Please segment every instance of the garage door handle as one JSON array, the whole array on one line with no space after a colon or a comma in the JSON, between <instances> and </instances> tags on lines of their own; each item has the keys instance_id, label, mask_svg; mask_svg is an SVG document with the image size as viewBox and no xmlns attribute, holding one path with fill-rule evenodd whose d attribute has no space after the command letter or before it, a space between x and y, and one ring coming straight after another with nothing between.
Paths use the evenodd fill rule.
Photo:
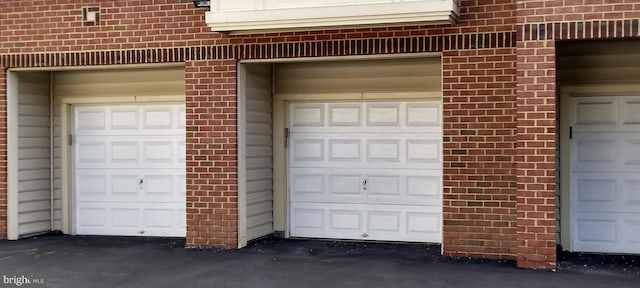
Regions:
<instances>
[{"instance_id":1,"label":"garage door handle","mask_svg":"<svg viewBox=\"0 0 640 288\"><path fill-rule=\"evenodd\" d=\"M363 190L367 190L367 181L368 183L367 179L364 179L363 182Z\"/></svg>"}]
</instances>

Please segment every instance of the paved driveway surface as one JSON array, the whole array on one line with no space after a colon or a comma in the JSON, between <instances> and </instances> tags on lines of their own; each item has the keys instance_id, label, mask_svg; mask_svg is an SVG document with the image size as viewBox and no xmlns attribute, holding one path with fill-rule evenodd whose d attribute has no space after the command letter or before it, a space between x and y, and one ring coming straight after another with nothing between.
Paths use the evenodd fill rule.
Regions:
<instances>
[{"instance_id":1,"label":"paved driveway surface","mask_svg":"<svg viewBox=\"0 0 640 288\"><path fill-rule=\"evenodd\" d=\"M585 269L564 269L557 273L517 269L512 262L462 259L438 256L434 248L414 245L372 244L323 241L285 240L262 240L244 249L231 251L184 249L182 240L96 237L44 236L12 242L0 240L0 287L18 287L14 284L2 284L12 277L19 280L24 276L34 282L42 280L44 284L34 283L20 287L203 287L371 287L480 288L577 287L640 288L640 274L635 272ZM632 263L630 269L639 268Z\"/></svg>"}]
</instances>

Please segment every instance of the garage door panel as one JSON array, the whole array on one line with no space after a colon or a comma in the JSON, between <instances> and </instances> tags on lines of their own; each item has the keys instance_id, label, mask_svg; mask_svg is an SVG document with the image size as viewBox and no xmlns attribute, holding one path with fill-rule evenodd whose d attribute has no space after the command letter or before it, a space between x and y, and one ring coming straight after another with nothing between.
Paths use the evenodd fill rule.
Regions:
<instances>
[{"instance_id":1,"label":"garage door panel","mask_svg":"<svg viewBox=\"0 0 640 288\"><path fill-rule=\"evenodd\" d=\"M107 214L108 208L103 205L96 207L92 207L89 204L87 208L83 205L78 204L76 208L76 212L77 232L79 234L83 234L84 229L106 228L109 224Z\"/></svg>"},{"instance_id":2,"label":"garage door panel","mask_svg":"<svg viewBox=\"0 0 640 288\"><path fill-rule=\"evenodd\" d=\"M572 239L574 251L585 252L626 253L640 253L640 243L636 243L638 237L635 231L639 228L635 223L640 222L640 130L638 114L640 112L640 98L636 96L603 96L601 97L573 97L572 123L574 132L571 143L571 197Z\"/></svg>"},{"instance_id":3,"label":"garage door panel","mask_svg":"<svg viewBox=\"0 0 640 288\"><path fill-rule=\"evenodd\" d=\"M300 104L296 103L291 105L289 116L291 120L290 127L294 128L301 127L305 127L324 126L325 112L325 105L320 103L312 103Z\"/></svg>"},{"instance_id":4,"label":"garage door panel","mask_svg":"<svg viewBox=\"0 0 640 288\"><path fill-rule=\"evenodd\" d=\"M363 113L361 104L354 103L344 104L338 103L328 105L329 115L329 119L328 126L333 127L346 127L355 126L357 127L362 126L362 117Z\"/></svg>"},{"instance_id":5,"label":"garage door panel","mask_svg":"<svg viewBox=\"0 0 640 288\"><path fill-rule=\"evenodd\" d=\"M622 97L618 100L622 103L623 110L620 116L622 117L621 122L624 126L635 126L640 125L640 100L636 97L632 97L626 96L628 97Z\"/></svg>"},{"instance_id":6,"label":"garage door panel","mask_svg":"<svg viewBox=\"0 0 640 288\"><path fill-rule=\"evenodd\" d=\"M368 215L367 223L370 223L368 231L375 237L377 232L377 235L389 233L396 234L401 233L402 217L401 212L397 211L370 211Z\"/></svg>"},{"instance_id":7,"label":"garage door panel","mask_svg":"<svg viewBox=\"0 0 640 288\"><path fill-rule=\"evenodd\" d=\"M576 212L587 212L591 211L595 212L616 211L619 206L618 199L620 187L618 185L617 175L600 175L589 173L583 174L575 174L572 186L575 191L576 198L574 197Z\"/></svg>"},{"instance_id":8,"label":"garage door panel","mask_svg":"<svg viewBox=\"0 0 640 288\"><path fill-rule=\"evenodd\" d=\"M289 107L290 135L289 144L289 180L291 211L291 232L293 236L310 237L402 241L441 242L441 209L442 145L440 101L419 101L401 102L370 101L346 102L292 103Z\"/></svg>"},{"instance_id":9,"label":"garage door panel","mask_svg":"<svg viewBox=\"0 0 640 288\"><path fill-rule=\"evenodd\" d=\"M441 140L437 135L421 134L407 136L401 135L369 134L347 133L343 134L333 133L297 133L290 136L290 168L317 167L334 167L339 168L354 167L362 165L373 168L424 169L442 169Z\"/></svg>"},{"instance_id":10,"label":"garage door panel","mask_svg":"<svg viewBox=\"0 0 640 288\"><path fill-rule=\"evenodd\" d=\"M329 209L328 213L329 223L328 229L335 231L341 231L338 233L362 233L359 231L363 231L363 217L361 209Z\"/></svg>"},{"instance_id":11,"label":"garage door panel","mask_svg":"<svg viewBox=\"0 0 640 288\"><path fill-rule=\"evenodd\" d=\"M433 127L439 128L441 124L441 109L439 103L407 103L406 122L406 126Z\"/></svg>"},{"instance_id":12,"label":"garage door panel","mask_svg":"<svg viewBox=\"0 0 640 288\"><path fill-rule=\"evenodd\" d=\"M75 127L78 132L86 130L93 130L91 131L100 130L107 130L106 119L106 110L101 107L91 108L83 107L76 109L75 120Z\"/></svg>"},{"instance_id":13,"label":"garage door panel","mask_svg":"<svg viewBox=\"0 0 640 288\"><path fill-rule=\"evenodd\" d=\"M316 162L325 161L325 141L322 139L292 139L292 145L291 145L293 160L302 162L305 161L314 161Z\"/></svg>"},{"instance_id":14,"label":"garage door panel","mask_svg":"<svg viewBox=\"0 0 640 288\"><path fill-rule=\"evenodd\" d=\"M103 201L109 198L109 201L118 202L141 201L162 203L169 202L182 201L185 190L185 182L182 170L150 171L142 171L135 169L85 169L81 170L76 170L76 175L74 184L76 191L76 201Z\"/></svg>"},{"instance_id":15,"label":"garage door panel","mask_svg":"<svg viewBox=\"0 0 640 288\"><path fill-rule=\"evenodd\" d=\"M367 126L370 127L385 126L383 127L395 126L401 126L401 103L367 103L366 106L366 112Z\"/></svg>"},{"instance_id":16,"label":"garage door panel","mask_svg":"<svg viewBox=\"0 0 640 288\"><path fill-rule=\"evenodd\" d=\"M640 172L640 136L635 134L626 132L622 133L601 133L574 133L572 144L572 160L571 158L572 171L579 172L599 172L603 171L618 172L632 172L630 171Z\"/></svg>"},{"instance_id":17,"label":"garage door panel","mask_svg":"<svg viewBox=\"0 0 640 288\"><path fill-rule=\"evenodd\" d=\"M442 190L441 183L441 178L438 176L411 175L410 175L407 178L407 195L414 197L422 197L431 199L440 200L440 191Z\"/></svg>"},{"instance_id":18,"label":"garage door panel","mask_svg":"<svg viewBox=\"0 0 640 288\"><path fill-rule=\"evenodd\" d=\"M315 208L309 207L305 207L305 205L292 205L291 209L292 213L292 222L291 231L292 235L299 235L305 237L302 235L315 235L321 237L326 236L324 232L326 227L325 222L325 207L319 207Z\"/></svg>"},{"instance_id":19,"label":"garage door panel","mask_svg":"<svg viewBox=\"0 0 640 288\"><path fill-rule=\"evenodd\" d=\"M573 104L573 116L572 122L574 126L582 126L582 125L591 127L598 126L609 126L616 125L617 121L617 101L612 97L582 97L580 98L576 98Z\"/></svg>"},{"instance_id":20,"label":"garage door panel","mask_svg":"<svg viewBox=\"0 0 640 288\"><path fill-rule=\"evenodd\" d=\"M176 168L185 167L184 156L186 152L183 138L168 136L76 136L76 150L74 155L76 168L82 169L87 168L127 168L133 165L143 168Z\"/></svg>"},{"instance_id":21,"label":"garage door panel","mask_svg":"<svg viewBox=\"0 0 640 288\"><path fill-rule=\"evenodd\" d=\"M139 162L140 156L139 152L140 148L138 142L128 141L113 141L110 143L111 149L111 159L114 163L118 163L135 164Z\"/></svg>"},{"instance_id":22,"label":"garage door panel","mask_svg":"<svg viewBox=\"0 0 640 288\"><path fill-rule=\"evenodd\" d=\"M107 164L107 147L106 143L101 142L85 141L80 141L77 143L76 156L75 154L76 163L80 165L86 164L103 165Z\"/></svg>"},{"instance_id":23,"label":"garage door panel","mask_svg":"<svg viewBox=\"0 0 640 288\"><path fill-rule=\"evenodd\" d=\"M327 197L332 197L351 196L355 195L364 196L361 192L362 176L358 174L350 174L352 175L346 174L333 175L329 175L328 179L329 181L328 189L327 193L328 193Z\"/></svg>"},{"instance_id":24,"label":"garage door panel","mask_svg":"<svg viewBox=\"0 0 640 288\"><path fill-rule=\"evenodd\" d=\"M383 207L372 205L357 206L346 204L333 204L299 203L292 206L292 235L299 237L309 237L351 239L420 242L441 242L440 213L440 207L425 208L420 206L409 206L387 205Z\"/></svg>"},{"instance_id":25,"label":"garage door panel","mask_svg":"<svg viewBox=\"0 0 640 288\"><path fill-rule=\"evenodd\" d=\"M105 175L76 175L75 187L78 200L82 199L102 197L106 197L109 188L107 187L108 177Z\"/></svg>"},{"instance_id":26,"label":"garage door panel","mask_svg":"<svg viewBox=\"0 0 640 288\"><path fill-rule=\"evenodd\" d=\"M173 236L184 237L186 233L186 207L185 152L184 110L184 104L133 104L129 105L83 105L75 107L74 176L76 233L91 235L161 236Z\"/></svg>"},{"instance_id":27,"label":"garage door panel","mask_svg":"<svg viewBox=\"0 0 640 288\"><path fill-rule=\"evenodd\" d=\"M441 145L439 140L406 140L406 161L412 163L435 163L439 164L441 159Z\"/></svg>"},{"instance_id":28,"label":"garage door panel","mask_svg":"<svg viewBox=\"0 0 640 288\"><path fill-rule=\"evenodd\" d=\"M186 122L184 105L166 104L147 104L143 105L135 104L123 104L119 105L95 105L89 106L87 105L75 107L74 120L75 133L78 135L163 135L167 134L171 135L183 129Z\"/></svg>"},{"instance_id":29,"label":"garage door panel","mask_svg":"<svg viewBox=\"0 0 640 288\"><path fill-rule=\"evenodd\" d=\"M593 132L600 132L605 133L614 132L636 132L640 130L640 102L637 96L606 96L594 97L590 96L588 97L573 97L573 113L571 121L574 133Z\"/></svg>"},{"instance_id":30,"label":"garage door panel","mask_svg":"<svg viewBox=\"0 0 640 288\"><path fill-rule=\"evenodd\" d=\"M184 237L186 230L184 213L185 209L184 205L175 203L166 204L159 208L157 204L149 203L112 203L108 202L104 203L89 202L87 203L78 203L76 215L77 223L76 233L82 235L108 235L141 236L155 236Z\"/></svg>"},{"instance_id":31,"label":"garage door panel","mask_svg":"<svg viewBox=\"0 0 640 288\"><path fill-rule=\"evenodd\" d=\"M367 162L393 162L397 163L401 162L401 154L404 154L401 147L401 140L376 139L374 140L366 140L366 148Z\"/></svg>"},{"instance_id":32,"label":"garage door panel","mask_svg":"<svg viewBox=\"0 0 640 288\"><path fill-rule=\"evenodd\" d=\"M623 219L622 223L624 236L623 238L627 240L630 245L634 245L636 248L635 253L640 253L640 212L635 214L627 214Z\"/></svg>"},{"instance_id":33,"label":"garage door panel","mask_svg":"<svg viewBox=\"0 0 640 288\"><path fill-rule=\"evenodd\" d=\"M441 172L436 170L416 170L400 171L396 169L342 169L320 168L301 168L291 172L290 176L291 202L300 202L339 203L344 201L356 203L412 205L428 205L437 206L441 205ZM367 180L366 189L364 182L365 178Z\"/></svg>"},{"instance_id":34,"label":"garage door panel","mask_svg":"<svg viewBox=\"0 0 640 288\"><path fill-rule=\"evenodd\" d=\"M121 197L125 197L129 198L133 197L137 197L140 189L140 184L139 182L142 177L136 173L135 175L111 175L111 189L112 194L119 198Z\"/></svg>"},{"instance_id":35,"label":"garage door panel","mask_svg":"<svg viewBox=\"0 0 640 288\"><path fill-rule=\"evenodd\" d=\"M176 117L177 118L174 112L173 107L167 106L153 106L149 107L142 107L142 112L143 118L142 125L142 129L149 131L150 130L170 130L176 127L174 123Z\"/></svg>"},{"instance_id":36,"label":"garage door panel","mask_svg":"<svg viewBox=\"0 0 640 288\"><path fill-rule=\"evenodd\" d=\"M573 202L572 209L577 212L601 212L640 213L640 176L636 173L574 173L571 185Z\"/></svg>"},{"instance_id":37,"label":"garage door panel","mask_svg":"<svg viewBox=\"0 0 640 288\"><path fill-rule=\"evenodd\" d=\"M139 129L139 112L137 108L129 106L130 107L118 107L112 108L110 112L111 126L112 129L131 129L135 130Z\"/></svg>"},{"instance_id":38,"label":"garage door panel","mask_svg":"<svg viewBox=\"0 0 640 288\"><path fill-rule=\"evenodd\" d=\"M606 244L615 245L618 240L618 234L619 227L617 227L617 219L614 217L609 217L599 214L586 213L578 215L577 228L577 236L580 242L589 242L598 243L601 245Z\"/></svg>"},{"instance_id":39,"label":"garage door panel","mask_svg":"<svg viewBox=\"0 0 640 288\"><path fill-rule=\"evenodd\" d=\"M174 124L176 125L175 128L179 130L185 130L186 128L186 114L185 107L183 106L179 106L181 107L174 108L177 114L177 116Z\"/></svg>"},{"instance_id":40,"label":"garage door panel","mask_svg":"<svg viewBox=\"0 0 640 288\"><path fill-rule=\"evenodd\" d=\"M294 127L290 126L289 129L290 133L336 133L336 128L339 128L340 132L338 133L351 134L359 134L361 133L370 134L400 135L407 133L418 133L424 135L431 135L436 136L441 134L441 130L440 126L433 126L429 125L421 126L393 126L393 128L388 126L348 126L344 125L342 126L324 126ZM363 132L363 127L367 128Z\"/></svg>"},{"instance_id":41,"label":"garage door panel","mask_svg":"<svg viewBox=\"0 0 640 288\"><path fill-rule=\"evenodd\" d=\"M340 161L341 162L360 162L362 158L362 140L356 139L333 139L328 141L329 161L334 162Z\"/></svg>"},{"instance_id":42,"label":"garage door panel","mask_svg":"<svg viewBox=\"0 0 640 288\"><path fill-rule=\"evenodd\" d=\"M326 187L327 183L325 183L325 174L323 174L324 170L320 168L320 171L312 171L315 169L306 169L303 171L298 171L302 169L295 169L297 170L290 175L290 186L292 193L292 198L294 199L298 197L306 197L303 195L311 196L307 194L315 195L319 195L324 194L327 189Z\"/></svg>"},{"instance_id":43,"label":"garage door panel","mask_svg":"<svg viewBox=\"0 0 640 288\"><path fill-rule=\"evenodd\" d=\"M622 156L622 163L626 169L640 171L640 138L636 135L631 135L622 139L622 151L624 151L621 156Z\"/></svg>"},{"instance_id":44,"label":"garage door panel","mask_svg":"<svg viewBox=\"0 0 640 288\"><path fill-rule=\"evenodd\" d=\"M347 133L363 133L362 127L366 127L366 133L377 133L394 134L411 132L418 133L431 133L437 135L441 134L441 105L438 100L430 101L408 102L348 102L326 103L292 103L289 108L290 128L292 133L333 133L338 127L340 132Z\"/></svg>"},{"instance_id":45,"label":"garage door panel","mask_svg":"<svg viewBox=\"0 0 640 288\"><path fill-rule=\"evenodd\" d=\"M144 179L144 191L147 195L144 196L151 196L155 198L163 198L179 196L180 195L175 195L177 191L176 188L176 179L170 175L165 174L163 175L145 175L143 179Z\"/></svg>"},{"instance_id":46,"label":"garage door panel","mask_svg":"<svg viewBox=\"0 0 640 288\"><path fill-rule=\"evenodd\" d=\"M114 208L110 210L111 214L111 227L118 229L123 229L121 228L130 229L135 229L139 227L140 220L140 209L136 208Z\"/></svg>"},{"instance_id":47,"label":"garage door panel","mask_svg":"<svg viewBox=\"0 0 640 288\"><path fill-rule=\"evenodd\" d=\"M578 251L587 252L616 253L640 253L640 220L640 213L574 213L575 222L572 235L574 239L574 250Z\"/></svg>"},{"instance_id":48,"label":"garage door panel","mask_svg":"<svg viewBox=\"0 0 640 288\"><path fill-rule=\"evenodd\" d=\"M163 164L172 164L176 161L174 153L173 153L177 148L174 142L170 141L159 141L146 141L142 143L142 148L144 152L144 156L142 160L144 163Z\"/></svg>"},{"instance_id":49,"label":"garage door panel","mask_svg":"<svg viewBox=\"0 0 640 288\"><path fill-rule=\"evenodd\" d=\"M402 196L401 185L402 177L398 175L394 176L375 175L368 175L365 180L367 181L365 190L369 197L383 197L387 196L394 197L398 197Z\"/></svg>"}]
</instances>

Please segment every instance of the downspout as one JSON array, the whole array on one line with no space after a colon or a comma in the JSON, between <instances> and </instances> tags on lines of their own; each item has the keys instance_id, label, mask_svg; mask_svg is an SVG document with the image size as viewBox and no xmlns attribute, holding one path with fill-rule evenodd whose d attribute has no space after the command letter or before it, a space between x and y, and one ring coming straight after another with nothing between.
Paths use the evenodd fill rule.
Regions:
<instances>
[{"instance_id":1,"label":"downspout","mask_svg":"<svg viewBox=\"0 0 640 288\"><path fill-rule=\"evenodd\" d=\"M55 191L54 182L54 127L54 90L54 72L50 72L49 89L50 123L50 230L54 232L54 207L55 209L54 200L54 189Z\"/></svg>"}]
</instances>

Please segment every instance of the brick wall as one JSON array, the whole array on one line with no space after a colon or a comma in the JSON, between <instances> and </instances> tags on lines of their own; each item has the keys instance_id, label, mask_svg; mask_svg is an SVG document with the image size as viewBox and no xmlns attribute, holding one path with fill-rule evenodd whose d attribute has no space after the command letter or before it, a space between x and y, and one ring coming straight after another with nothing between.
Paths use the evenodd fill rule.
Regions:
<instances>
[{"instance_id":1,"label":"brick wall","mask_svg":"<svg viewBox=\"0 0 640 288\"><path fill-rule=\"evenodd\" d=\"M514 259L516 255L516 230L515 112L515 55L513 34L516 30L516 0L462 0L461 20L455 25L437 25L310 31L231 36L214 33L204 24L204 9L195 9L190 1L168 0L142 1L58 0L54 5L47 1L31 1L6 0L0 3L0 61L11 67L35 67L182 62L186 63L187 118L187 196L188 246L235 247L237 234L236 115L235 59L247 59L433 52L443 52L445 136L444 152L445 234L444 248L445 254ZM81 7L100 5L102 22L97 26L82 26Z\"/></svg>"},{"instance_id":2,"label":"brick wall","mask_svg":"<svg viewBox=\"0 0 640 288\"><path fill-rule=\"evenodd\" d=\"M515 124L515 48L506 49L486 49L454 51L443 52L444 110L444 237L443 250L448 255L514 259L516 252L515 231L516 227L515 146L516 141Z\"/></svg>"},{"instance_id":3,"label":"brick wall","mask_svg":"<svg viewBox=\"0 0 640 288\"><path fill-rule=\"evenodd\" d=\"M555 269L556 261L555 211L556 199L555 193L556 187L556 129L557 109L555 77L556 73L555 42L565 40L618 38L629 37L638 37L640 10L640 1L634 0L519 0L517 14L518 31L517 60L518 64L517 89L518 134L518 265L522 267L550 269Z\"/></svg>"},{"instance_id":4,"label":"brick wall","mask_svg":"<svg viewBox=\"0 0 640 288\"><path fill-rule=\"evenodd\" d=\"M567 21L597 20L630 19L635 19L640 18L640 3L636 0L518 0L518 23L537 23Z\"/></svg>"},{"instance_id":5,"label":"brick wall","mask_svg":"<svg viewBox=\"0 0 640 288\"><path fill-rule=\"evenodd\" d=\"M236 44L311 41L396 37L506 31L515 31L515 0L462 0L461 19L456 25L439 25L330 30L259 34L238 36L229 36L212 32L204 20L205 9L195 9L191 1L181 0L165 0L143 1L72 0L58 1L53 5L48 1L31 1L5 0L0 2L0 54L133 49L144 49L162 47L185 47ZM85 26L82 22L82 6L100 6L100 26Z\"/></svg>"},{"instance_id":6,"label":"brick wall","mask_svg":"<svg viewBox=\"0 0 640 288\"><path fill-rule=\"evenodd\" d=\"M529 41L518 43L517 54L518 84L517 82L518 144L518 233L518 260L519 266L535 268L554 269L556 261L555 208L555 180L556 168L555 141L556 137L555 74L555 47L553 41Z\"/></svg>"},{"instance_id":7,"label":"brick wall","mask_svg":"<svg viewBox=\"0 0 640 288\"><path fill-rule=\"evenodd\" d=\"M2 0L0 4L0 54L98 50L137 49L161 47L194 46L224 44L228 41L219 34L211 33L204 21L204 9L195 9L191 1L172 0L132 1L82 0L54 1L34 1ZM82 22L82 9L86 6L100 6L100 26L84 26Z\"/></svg>"},{"instance_id":8,"label":"brick wall","mask_svg":"<svg viewBox=\"0 0 640 288\"><path fill-rule=\"evenodd\" d=\"M184 62L186 66L187 115L188 119L187 159L188 245L235 247L237 234L236 115L235 60L254 59L434 52L442 52L444 83L444 254L515 259L521 267L555 269L555 150L555 42L564 40L639 37L640 0L462 0L461 19L456 25L438 25L310 31L231 36L211 32L204 22L204 9L195 9L190 1L178 0L128 1L82 0L33 1L0 0L0 67L43 67ZM6 237L6 100L0 102L0 140L0 196L0 237ZM81 7L100 6L102 22L96 26L84 26L81 21ZM5 70L0 69L0 99L6 99ZM516 49L512 35L517 29L519 40Z\"/></svg>"},{"instance_id":9,"label":"brick wall","mask_svg":"<svg viewBox=\"0 0 640 288\"><path fill-rule=\"evenodd\" d=\"M445 101L451 101L451 106L445 106L445 115L454 115L446 120L445 133L450 135L476 133L471 144L461 138L455 138L445 145L445 168L464 164L468 169L447 169L445 188L445 220L445 232L450 241L445 244L446 253L491 257L514 258L514 172L511 167L513 128L513 89L512 85L513 51L513 39L512 34L515 30L515 0L462 0L461 20L455 25L438 25L310 31L233 36L214 33L204 24L204 9L195 9L190 1L168 0L144 1L57 1L53 5L49 2L8 0L0 2L0 57L10 67L38 67L182 62L186 63L188 121L187 158L188 245L234 247L236 243L237 223L235 109L235 59L357 55L446 51L443 60L453 62L443 70L449 77L445 82ZM81 7L100 6L100 26L84 26L81 21ZM454 114L466 111L471 114L466 118Z\"/></svg>"},{"instance_id":10,"label":"brick wall","mask_svg":"<svg viewBox=\"0 0 640 288\"><path fill-rule=\"evenodd\" d=\"M236 60L200 60L202 61L186 61L186 109L187 119L186 126L187 206L187 245L194 247L237 247L238 216L237 197L237 108L236 85Z\"/></svg>"}]
</instances>

